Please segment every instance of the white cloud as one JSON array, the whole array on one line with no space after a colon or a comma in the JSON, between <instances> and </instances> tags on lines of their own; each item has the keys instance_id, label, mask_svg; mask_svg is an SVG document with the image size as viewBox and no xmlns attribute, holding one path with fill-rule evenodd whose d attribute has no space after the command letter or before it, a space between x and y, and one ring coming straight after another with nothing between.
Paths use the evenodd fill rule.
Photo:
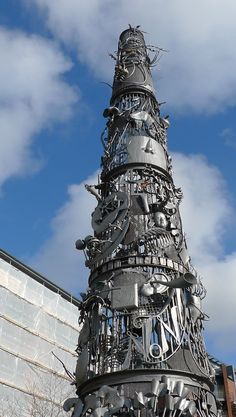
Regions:
<instances>
[{"instance_id":1,"label":"white cloud","mask_svg":"<svg viewBox=\"0 0 236 417\"><path fill-rule=\"evenodd\" d=\"M205 301L204 306L206 313L210 315L210 319L206 326L208 338L209 342L220 359L227 362L227 354L232 354L232 359L235 365L236 341L235 323L236 309L235 301L236 287L235 275L236 267L236 252L234 252L221 259L216 258L213 257L211 262L201 267L201 271L205 278L204 282L208 291Z\"/></svg>"},{"instance_id":2,"label":"white cloud","mask_svg":"<svg viewBox=\"0 0 236 417\"><path fill-rule=\"evenodd\" d=\"M193 264L203 278L203 282L208 292L203 303L204 312L211 317L206 324L208 342L211 349L210 353L215 354L219 359L227 361L226 354L235 354L236 337L235 326L236 306L235 302L236 286L235 276L236 264L236 252L228 254L224 246L225 242L224 235L229 225L235 226L235 215L230 203L230 199L225 182L217 168L209 165L205 157L197 155L189 155L175 154L173 158L175 171L174 175L176 184L181 186L184 192L184 197L181 207L183 226L186 232L189 251Z\"/></svg>"},{"instance_id":3,"label":"white cloud","mask_svg":"<svg viewBox=\"0 0 236 417\"><path fill-rule=\"evenodd\" d=\"M30 36L18 31L11 31L0 27L0 54L1 58L0 73L0 134L1 138L0 145L0 185L9 178L17 175L21 175L32 171L38 168L39 162L33 154L31 147L34 135L38 134L40 130L48 126L51 122L63 120L69 116L73 105L77 99L75 91L63 81L63 74L71 68L71 63L64 57L55 44L36 36Z\"/></svg>"},{"instance_id":4,"label":"white cloud","mask_svg":"<svg viewBox=\"0 0 236 417\"><path fill-rule=\"evenodd\" d=\"M236 4L234 0L203 0L192 2L188 0L174 0L170 1L156 0L122 0L118 1L114 0L92 0L85 2L81 0L33 0L35 4L43 14L48 26L56 37L71 47L75 47L78 51L79 59L89 65L92 70L100 76L111 78L111 63L106 52L111 52L117 48L117 38L120 32L130 23L134 26L140 24L143 30L149 32L146 36L147 42L156 44L170 51L163 58L160 63L161 71L155 74L155 78L162 78L157 83L158 96L161 101L165 100L177 111L215 112L236 104L236 55L234 46L232 42L236 35L235 17L236 11Z\"/></svg>"},{"instance_id":5,"label":"white cloud","mask_svg":"<svg viewBox=\"0 0 236 417\"><path fill-rule=\"evenodd\" d=\"M79 292L85 290L87 286L89 271L84 265L85 259L83 252L75 249L75 243L78 238L82 239L87 235L92 233L90 222L92 212L96 206L97 200L90 194L86 190L84 186L85 183L93 184L97 184L97 174L94 174L85 181L78 185L71 185L68 189L69 199L58 211L52 221L52 233L51 238L47 241L33 258L28 262L37 268L37 270L43 273L48 277L75 295L79 296Z\"/></svg>"},{"instance_id":6,"label":"white cloud","mask_svg":"<svg viewBox=\"0 0 236 417\"><path fill-rule=\"evenodd\" d=\"M208 333L211 339L211 346L214 346L213 353L223 360L221 349L224 340L224 355L236 344L231 342L236 335L231 333L235 325L236 307L235 300L236 282L233 277L236 266L236 253L225 255L222 243L222 237L231 212L228 195L225 191L226 186L220 172L214 167L209 165L204 157L197 155L174 154L174 177L176 186L182 185L184 196L181 206L181 210L184 229L187 234L187 240L191 257L200 274L204 277L203 281L208 291L203 310L212 318L207 325ZM34 259L29 261L39 270L43 272L49 277L65 288L77 295L86 288L90 269L85 269L84 264L85 259L83 253L74 249L74 243L78 238L82 238L91 233L90 221L92 212L97 203L95 198L85 190L84 183L96 184L96 176L95 174L79 185L69 187L69 198L65 205L59 210L52 222L52 236L45 244Z\"/></svg>"},{"instance_id":7,"label":"white cloud","mask_svg":"<svg viewBox=\"0 0 236 417\"><path fill-rule=\"evenodd\" d=\"M182 214L184 229L187 235L187 241L191 251L191 256L197 264L204 265L212 260L212 256L222 256L224 251L222 244L222 237L229 218L231 213L230 205L228 201L227 188L221 174L217 168L210 165L205 157L200 155L185 155L176 153L173 157L174 163L174 174L175 182L180 185L184 192L184 198L180 208Z\"/></svg>"},{"instance_id":8,"label":"white cloud","mask_svg":"<svg viewBox=\"0 0 236 417\"><path fill-rule=\"evenodd\" d=\"M220 132L219 136L223 139L223 143L228 146L234 148L236 147L236 136L234 130L232 128L226 127Z\"/></svg>"}]
</instances>

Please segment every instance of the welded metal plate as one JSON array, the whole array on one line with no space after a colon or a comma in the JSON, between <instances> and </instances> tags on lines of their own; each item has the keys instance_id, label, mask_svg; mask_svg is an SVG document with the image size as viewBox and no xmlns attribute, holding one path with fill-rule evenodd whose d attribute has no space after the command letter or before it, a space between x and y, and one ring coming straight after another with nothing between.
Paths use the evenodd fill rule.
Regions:
<instances>
[{"instance_id":1,"label":"welded metal plate","mask_svg":"<svg viewBox=\"0 0 236 417\"><path fill-rule=\"evenodd\" d=\"M155 140L147 136L132 136L128 139L127 148L127 158L126 163L136 163L149 164L157 166L167 171L167 160L165 152L163 147Z\"/></svg>"},{"instance_id":2,"label":"welded metal plate","mask_svg":"<svg viewBox=\"0 0 236 417\"><path fill-rule=\"evenodd\" d=\"M112 309L118 309L116 310L127 308L125 309L130 309L137 308L138 306L138 285L136 282L135 284L123 286L119 288L114 288L112 292Z\"/></svg>"}]
</instances>

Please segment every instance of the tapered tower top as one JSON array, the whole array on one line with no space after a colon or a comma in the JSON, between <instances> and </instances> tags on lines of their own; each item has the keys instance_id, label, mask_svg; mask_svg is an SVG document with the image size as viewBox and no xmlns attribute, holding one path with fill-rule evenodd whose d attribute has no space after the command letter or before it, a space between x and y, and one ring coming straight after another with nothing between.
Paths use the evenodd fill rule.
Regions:
<instances>
[{"instance_id":1,"label":"tapered tower top","mask_svg":"<svg viewBox=\"0 0 236 417\"><path fill-rule=\"evenodd\" d=\"M169 180L172 180L171 173L171 158L167 152L167 138L166 131L169 125L168 119L160 117L160 111L158 101L156 100L154 87L150 68L160 53L160 48L147 46L142 32L136 28L131 27L121 33L118 44L117 56L112 58L116 59L112 96L110 102L110 107L104 110L103 116L109 119L102 135L102 141L104 145L105 151L102 161L103 170L102 173L102 178L105 182L112 176L125 171L129 168L133 167L141 168L149 166L157 170ZM154 56L151 61L148 52L154 52Z\"/></svg>"},{"instance_id":2,"label":"tapered tower top","mask_svg":"<svg viewBox=\"0 0 236 417\"><path fill-rule=\"evenodd\" d=\"M150 64L151 62L147 52L147 47L145 43L144 37L142 32L136 28L128 27L130 28L122 32L119 39L116 65L113 86L113 92L111 100L111 104L113 104L118 95L131 92L148 92L154 95L154 88L150 70Z\"/></svg>"}]
</instances>

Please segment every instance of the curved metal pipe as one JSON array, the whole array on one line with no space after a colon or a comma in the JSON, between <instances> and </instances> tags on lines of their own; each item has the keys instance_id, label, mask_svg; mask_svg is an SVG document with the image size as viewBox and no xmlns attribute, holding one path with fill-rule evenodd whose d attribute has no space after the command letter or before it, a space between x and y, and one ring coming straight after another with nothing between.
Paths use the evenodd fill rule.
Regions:
<instances>
[{"instance_id":1,"label":"curved metal pipe","mask_svg":"<svg viewBox=\"0 0 236 417\"><path fill-rule=\"evenodd\" d=\"M193 285L196 285L197 283L197 278L192 274L188 272L184 274L184 275L169 282L167 282L159 280L155 280L155 283L158 283L164 285L168 287L175 288L187 288Z\"/></svg>"}]
</instances>

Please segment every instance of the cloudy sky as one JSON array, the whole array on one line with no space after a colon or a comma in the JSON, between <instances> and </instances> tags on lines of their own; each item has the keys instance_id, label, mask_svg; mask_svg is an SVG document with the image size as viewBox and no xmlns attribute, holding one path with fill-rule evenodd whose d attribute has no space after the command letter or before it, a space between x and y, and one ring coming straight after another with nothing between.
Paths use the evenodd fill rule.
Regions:
<instances>
[{"instance_id":1,"label":"cloudy sky","mask_svg":"<svg viewBox=\"0 0 236 417\"><path fill-rule=\"evenodd\" d=\"M163 103L162 115L170 114L169 147L173 156L175 184L183 188L185 198L182 204L182 217L192 261L202 276L208 292L203 309L212 319L206 323L207 346L210 353L225 362L236 364L236 334L235 329L236 299L236 189L235 185L236 143L236 28L235 24L236 0L200 0L193 2L186 0L102 0L8 0L0 2L0 205L0 247L13 255L77 296L85 289L88 273L85 269L83 256L74 249L74 241L90 232L90 214L97 201L85 190L84 183L95 183L98 174L102 150L100 134L106 124L101 114L109 101L114 64L108 54L116 50L119 33L130 24L134 26L139 25L144 30L147 43L157 45L167 50L153 73L158 100Z\"/></svg>"}]
</instances>

